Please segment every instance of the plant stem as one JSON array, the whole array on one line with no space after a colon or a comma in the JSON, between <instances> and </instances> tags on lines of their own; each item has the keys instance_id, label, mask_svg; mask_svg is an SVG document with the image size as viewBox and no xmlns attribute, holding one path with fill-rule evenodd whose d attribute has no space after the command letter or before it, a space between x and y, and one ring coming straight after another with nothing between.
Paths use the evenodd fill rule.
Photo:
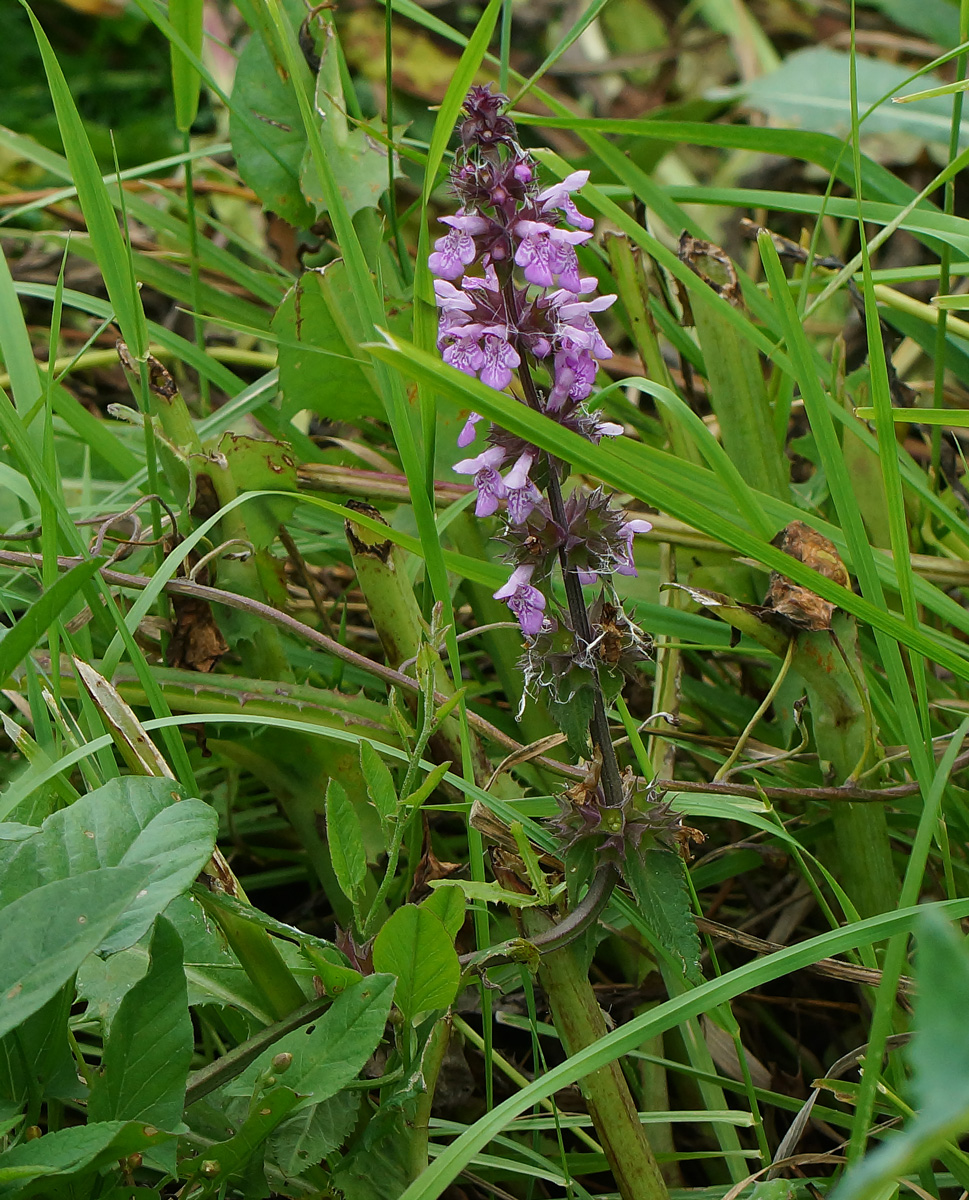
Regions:
<instances>
[{"instance_id":1,"label":"plant stem","mask_svg":"<svg viewBox=\"0 0 969 1200\"><path fill-rule=\"evenodd\" d=\"M619 808L622 802L622 785L617 757L613 746L597 669L592 669L593 711L590 728L592 742L602 755L601 780L607 806ZM564 546L559 548L559 558L570 616L576 637L587 647L594 639L577 570L568 563ZM548 456L549 478L547 492L553 520L564 530L569 527L557 470L557 461ZM532 409L541 410L537 393L526 358L523 353L519 367L519 376L526 400Z\"/></svg>"},{"instance_id":2,"label":"plant stem","mask_svg":"<svg viewBox=\"0 0 969 1200\"><path fill-rule=\"evenodd\" d=\"M633 1099L619 1063L614 1061L581 1079L580 1086L600 1142L623 1200L667 1200L667 1188L648 1143ZM548 999L554 1024L565 1050L570 1056L594 1044L607 1034L606 1024L587 973L572 947L566 946L542 956L539 977ZM533 941L556 927L547 914L535 909L523 910L523 925Z\"/></svg>"}]
</instances>

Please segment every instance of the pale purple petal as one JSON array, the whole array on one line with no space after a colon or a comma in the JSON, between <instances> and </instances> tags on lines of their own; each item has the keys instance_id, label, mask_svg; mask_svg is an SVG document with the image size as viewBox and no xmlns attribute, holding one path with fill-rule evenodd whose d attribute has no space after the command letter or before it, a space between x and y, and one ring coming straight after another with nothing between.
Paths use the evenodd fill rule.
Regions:
<instances>
[{"instance_id":1,"label":"pale purple petal","mask_svg":"<svg viewBox=\"0 0 969 1200\"><path fill-rule=\"evenodd\" d=\"M616 568L616 573L635 577L638 574L633 557L632 544L634 534L647 532L652 529L652 524L648 521L641 519L632 519L624 523L620 529L620 536L625 540L625 558Z\"/></svg>"},{"instance_id":2,"label":"pale purple petal","mask_svg":"<svg viewBox=\"0 0 969 1200\"><path fill-rule=\"evenodd\" d=\"M469 474L473 475L484 469L496 469L502 465L507 457L506 452L502 447L491 446L475 457L462 460L455 464L452 469L459 474Z\"/></svg>"},{"instance_id":3,"label":"pale purple petal","mask_svg":"<svg viewBox=\"0 0 969 1200\"><path fill-rule=\"evenodd\" d=\"M558 209L564 212L568 221L579 229L590 231L593 227L593 221L579 212L572 199L571 192L578 190L588 182L589 171L577 171L568 175L565 179L542 192L537 198L542 205L542 211L546 212L552 209Z\"/></svg>"},{"instance_id":4,"label":"pale purple petal","mask_svg":"<svg viewBox=\"0 0 969 1200\"><path fill-rule=\"evenodd\" d=\"M483 383L498 390L503 390L512 380L512 369L520 364L520 355L504 338L494 335L485 335L484 340L484 362L480 371L480 378Z\"/></svg>"},{"instance_id":5,"label":"pale purple petal","mask_svg":"<svg viewBox=\"0 0 969 1200\"><path fill-rule=\"evenodd\" d=\"M523 565L516 568L506 583L493 594L494 599L506 599L513 595L517 589L529 583L535 569L535 565Z\"/></svg>"},{"instance_id":6,"label":"pale purple petal","mask_svg":"<svg viewBox=\"0 0 969 1200\"><path fill-rule=\"evenodd\" d=\"M503 481L498 473L490 468L486 468L476 474L474 482L478 492L475 510L475 515L480 518L491 517L497 510L501 501L505 498L506 492Z\"/></svg>"},{"instance_id":7,"label":"pale purple petal","mask_svg":"<svg viewBox=\"0 0 969 1200\"><path fill-rule=\"evenodd\" d=\"M471 376L476 376L484 363L485 357L484 353L478 344L476 335L462 338L444 349L442 357L446 363Z\"/></svg>"},{"instance_id":8,"label":"pale purple petal","mask_svg":"<svg viewBox=\"0 0 969 1200\"><path fill-rule=\"evenodd\" d=\"M473 300L452 283L445 279L438 279L433 282L438 307L445 312L470 312L474 310L475 305Z\"/></svg>"},{"instance_id":9,"label":"pale purple petal","mask_svg":"<svg viewBox=\"0 0 969 1200\"><path fill-rule=\"evenodd\" d=\"M433 273L447 280L453 280L463 275L465 267L475 259L477 252L472 235L456 227L446 236L435 241L435 252L429 256L428 265Z\"/></svg>"},{"instance_id":10,"label":"pale purple petal","mask_svg":"<svg viewBox=\"0 0 969 1200\"><path fill-rule=\"evenodd\" d=\"M448 225L452 228L472 236L480 235L488 231L491 222L477 214L465 214L459 211L457 214L445 216L438 218L440 222Z\"/></svg>"},{"instance_id":11,"label":"pale purple petal","mask_svg":"<svg viewBox=\"0 0 969 1200\"><path fill-rule=\"evenodd\" d=\"M524 522L535 506L541 499L541 494L531 481L527 482L526 486L513 490L508 488L506 478L506 502L508 519L511 524L518 525Z\"/></svg>"},{"instance_id":12,"label":"pale purple petal","mask_svg":"<svg viewBox=\"0 0 969 1200\"><path fill-rule=\"evenodd\" d=\"M539 590L529 583L534 569L534 565L518 566L504 586L494 593L494 598L505 600L509 608L518 620L523 633L527 636L534 636L541 630L544 620L545 598Z\"/></svg>"},{"instance_id":13,"label":"pale purple petal","mask_svg":"<svg viewBox=\"0 0 969 1200\"><path fill-rule=\"evenodd\" d=\"M474 441L476 434L475 426L482 418L480 414L472 412L469 416L457 438L457 444L459 448L464 448L469 445Z\"/></svg>"}]
</instances>

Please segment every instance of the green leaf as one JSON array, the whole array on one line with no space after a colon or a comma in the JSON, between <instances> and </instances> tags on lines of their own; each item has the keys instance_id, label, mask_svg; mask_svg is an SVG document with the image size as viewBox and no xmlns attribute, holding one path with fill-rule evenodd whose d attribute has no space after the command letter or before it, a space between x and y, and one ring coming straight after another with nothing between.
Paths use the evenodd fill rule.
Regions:
<instances>
[{"instance_id":1,"label":"green leaf","mask_svg":"<svg viewBox=\"0 0 969 1200\"><path fill-rule=\"evenodd\" d=\"M370 742L361 739L359 752L362 773L366 782L368 794L383 822L389 822L396 816L398 801L396 790L391 772L382 758Z\"/></svg>"},{"instance_id":2,"label":"green leaf","mask_svg":"<svg viewBox=\"0 0 969 1200\"><path fill-rule=\"evenodd\" d=\"M146 351L147 343L144 316L123 237L83 123L55 54L39 22L22 0L34 30L43 61L63 143L85 222L110 301L114 308L125 341L136 359Z\"/></svg>"},{"instance_id":3,"label":"green leaf","mask_svg":"<svg viewBox=\"0 0 969 1200\"><path fill-rule=\"evenodd\" d=\"M206 918L198 902L189 893L177 897L165 908L165 916L174 926L182 943L189 1005L206 1004L237 1008L263 1025L271 1024L273 1018L264 998L246 974L236 954L216 926ZM77 976L77 995L88 1002L87 1017L100 1020L105 1030L109 1028L125 994L145 973L148 961L148 939L142 938L136 944L105 959L96 955L87 958Z\"/></svg>"},{"instance_id":4,"label":"green leaf","mask_svg":"<svg viewBox=\"0 0 969 1200\"><path fill-rule=\"evenodd\" d=\"M289 446L277 441L228 432L220 439L218 450L225 458L238 493L265 491L296 491L297 481L295 460ZM267 548L278 536L279 525L286 522L291 518L295 504L279 496L261 496L246 503L244 511L245 528L249 538L257 549Z\"/></svg>"},{"instance_id":5,"label":"green leaf","mask_svg":"<svg viewBox=\"0 0 969 1200\"><path fill-rule=\"evenodd\" d=\"M91 1123L69 1127L20 1144L4 1152L0 1165L0 1197L13 1199L29 1181L37 1178L75 1175L85 1169L92 1172L98 1168L166 1141L168 1136L143 1123L114 1121L106 1123ZM30 1196L39 1195L35 1189L30 1189Z\"/></svg>"},{"instance_id":6,"label":"green leaf","mask_svg":"<svg viewBox=\"0 0 969 1200\"><path fill-rule=\"evenodd\" d=\"M66 605L74 599L84 584L93 577L105 559L91 559L74 567L54 583L17 621L13 628L5 631L0 646L0 680L6 681L14 669L56 622L57 618Z\"/></svg>"},{"instance_id":7,"label":"green leaf","mask_svg":"<svg viewBox=\"0 0 969 1200\"><path fill-rule=\"evenodd\" d=\"M693 983L703 982L699 964L700 950L699 937L693 915L682 860L675 851L657 847L651 847L637 853L630 851L627 855L623 876L633 893L636 904L643 919L660 944L680 966L687 979Z\"/></svg>"},{"instance_id":8,"label":"green leaf","mask_svg":"<svg viewBox=\"0 0 969 1200\"><path fill-rule=\"evenodd\" d=\"M441 922L452 941L456 938L464 923L466 906L462 887L455 882L444 880L431 882L432 892L422 903L421 907L433 913Z\"/></svg>"},{"instance_id":9,"label":"green leaf","mask_svg":"<svg viewBox=\"0 0 969 1200\"><path fill-rule=\"evenodd\" d=\"M5 1101L18 1111L26 1107L30 1094L39 1091L47 1098L75 1102L84 1097L84 1086L78 1078L77 1067L68 1039L68 1020L74 997L74 989L69 981L53 998L23 1021L0 1041L0 1109L5 1108Z\"/></svg>"},{"instance_id":10,"label":"green leaf","mask_svg":"<svg viewBox=\"0 0 969 1200\"><path fill-rule=\"evenodd\" d=\"M50 816L32 837L12 843L0 843L0 906L40 885L104 867L139 866L145 879L145 888L99 949L110 954L134 943L149 929L154 919L174 898L188 889L214 849L218 821L214 810L198 798L183 799L179 785L169 780L128 776L115 779Z\"/></svg>"},{"instance_id":11,"label":"green leaf","mask_svg":"<svg viewBox=\"0 0 969 1200\"><path fill-rule=\"evenodd\" d=\"M746 105L762 110L778 121L827 133L847 134L851 127L851 102L849 92L850 54L826 47L812 47L790 54L776 71L758 77L743 87ZM861 124L862 135L877 133L896 135L905 133L924 141L948 144L951 124L951 103L942 97L919 102L917 106L882 105ZM913 75L904 67L885 61L856 55L859 114L863 113L885 95L906 85ZM924 76L927 85L946 82L937 76ZM966 146L967 137L964 133L959 146Z\"/></svg>"},{"instance_id":12,"label":"green leaf","mask_svg":"<svg viewBox=\"0 0 969 1200\"><path fill-rule=\"evenodd\" d=\"M351 421L361 417L384 417L384 406L375 389L369 364L357 361L355 316L345 263L340 259L321 269L307 271L287 293L272 319L272 330L279 340L278 359L280 388L282 395L281 414L289 421L300 411L307 409L319 413L321 417Z\"/></svg>"},{"instance_id":13,"label":"green leaf","mask_svg":"<svg viewBox=\"0 0 969 1200\"><path fill-rule=\"evenodd\" d=\"M283 1122L272 1137L272 1154L284 1175L294 1177L341 1146L356 1124L362 1095L360 1091L343 1091L320 1103L304 1107Z\"/></svg>"},{"instance_id":14,"label":"green leaf","mask_svg":"<svg viewBox=\"0 0 969 1200\"><path fill-rule=\"evenodd\" d=\"M414 808L418 807L430 796L440 783L451 765L451 761L447 761L436 765L427 775L419 787L402 800L402 804Z\"/></svg>"},{"instance_id":15,"label":"green leaf","mask_svg":"<svg viewBox=\"0 0 969 1200\"><path fill-rule=\"evenodd\" d=\"M833 1194L834 1200L873 1200L894 1178L915 1172L937 1155L944 1143L957 1140L969 1129L969 1031L965 1019L965 999L969 992L969 950L964 939L937 913L927 910L917 926L918 950L915 971L918 988L913 1024L915 1032L908 1054L912 1072L912 1091L917 1112L905 1128L850 1171Z\"/></svg>"},{"instance_id":16,"label":"green leaf","mask_svg":"<svg viewBox=\"0 0 969 1200\"><path fill-rule=\"evenodd\" d=\"M300 170L305 144L300 109L291 81L281 77L270 50L258 32L253 32L236 65L229 130L238 172L260 199L264 208L278 215L297 228L308 228L316 218L314 212L303 196L300 184ZM305 13L299 4L288 3L297 26ZM244 121L236 115L237 108L254 120Z\"/></svg>"},{"instance_id":17,"label":"green leaf","mask_svg":"<svg viewBox=\"0 0 969 1200\"><path fill-rule=\"evenodd\" d=\"M388 186L387 149L369 137L363 128L350 128L347 117L340 70L337 34L332 21L324 17L323 45L320 49L321 62L316 82L314 110L318 121L319 138L328 162L335 175L345 210L351 217L363 209L378 207L381 196ZM301 181L304 196L321 212L326 212L327 203L324 189L317 173L312 152L307 148L302 160Z\"/></svg>"},{"instance_id":18,"label":"green leaf","mask_svg":"<svg viewBox=\"0 0 969 1200\"><path fill-rule=\"evenodd\" d=\"M276 1087L262 1095L252 1107L250 1114L234 1136L228 1140L206 1146L203 1153L195 1160L183 1161L182 1171L190 1174L194 1165L199 1164L191 1178L197 1178L204 1162L206 1166L204 1178L208 1181L218 1181L217 1186L226 1182L230 1176L242 1169L274 1131L299 1103L299 1098L293 1090L287 1087Z\"/></svg>"},{"instance_id":19,"label":"green leaf","mask_svg":"<svg viewBox=\"0 0 969 1200\"><path fill-rule=\"evenodd\" d=\"M103 941L144 886L148 873L143 866L124 866L91 871L75 878L57 879L13 901L3 909L0 934L0 1037L7 1033L52 998L75 973L85 958Z\"/></svg>"},{"instance_id":20,"label":"green leaf","mask_svg":"<svg viewBox=\"0 0 969 1200\"><path fill-rule=\"evenodd\" d=\"M460 981L461 969L453 942L441 921L428 908L406 905L393 913L377 935L373 949L374 969L398 976L395 1003L406 1021L410 1022L419 1014L428 1010L447 1009L456 996Z\"/></svg>"},{"instance_id":21,"label":"green leaf","mask_svg":"<svg viewBox=\"0 0 969 1200\"><path fill-rule=\"evenodd\" d=\"M318 1104L339 1092L354 1079L372 1055L383 1035L394 994L395 981L391 975L377 974L366 977L344 991L320 1019L281 1038L265 1051L225 1088L228 1095L250 1095L258 1077L270 1069L274 1057L282 1053L292 1054L292 1062L283 1077L286 1084L300 1093L300 1106Z\"/></svg>"},{"instance_id":22,"label":"green leaf","mask_svg":"<svg viewBox=\"0 0 969 1200\"><path fill-rule=\"evenodd\" d=\"M127 992L112 1023L104 1049L101 1072L94 1078L88 1108L89 1118L96 1121L141 1120L172 1133L183 1132L182 1113L185 1100L185 1087L194 1047L194 1034L189 1010L181 940L173 925L160 914L156 919L150 947L150 960L147 973Z\"/></svg>"},{"instance_id":23,"label":"green leaf","mask_svg":"<svg viewBox=\"0 0 969 1200\"><path fill-rule=\"evenodd\" d=\"M342 785L331 777L327 787L325 802L327 839L334 871L341 889L351 899L359 893L367 874L366 853L362 830L358 816Z\"/></svg>"},{"instance_id":24,"label":"green leaf","mask_svg":"<svg viewBox=\"0 0 969 1200\"><path fill-rule=\"evenodd\" d=\"M543 899L535 895L510 891L494 881L461 880L457 882L433 881L430 885L434 890L434 895L440 894L439 888L435 885L440 883L448 890L458 890L470 901L499 904L514 908L531 907L544 904ZM559 885L550 892L553 899L564 890L564 885ZM421 907L427 907L437 915L436 908L430 905L429 897Z\"/></svg>"},{"instance_id":25,"label":"green leaf","mask_svg":"<svg viewBox=\"0 0 969 1200\"><path fill-rule=\"evenodd\" d=\"M190 130L198 111L200 80L199 72L180 50L172 43L170 47L173 92L177 128L186 133ZM203 0L169 0L168 15L173 27L197 57L201 57L203 36Z\"/></svg>"}]
</instances>

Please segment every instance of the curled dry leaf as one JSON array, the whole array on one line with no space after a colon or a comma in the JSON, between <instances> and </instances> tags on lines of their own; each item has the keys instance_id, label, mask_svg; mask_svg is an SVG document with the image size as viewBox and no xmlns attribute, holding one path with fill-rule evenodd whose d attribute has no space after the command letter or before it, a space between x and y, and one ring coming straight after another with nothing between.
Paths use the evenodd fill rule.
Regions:
<instances>
[{"instance_id":1,"label":"curled dry leaf","mask_svg":"<svg viewBox=\"0 0 969 1200\"><path fill-rule=\"evenodd\" d=\"M678 255L681 261L690 268L719 295L735 307L742 306L742 298L736 269L731 259L720 247L711 242L697 238L684 231L681 235L678 250Z\"/></svg>"},{"instance_id":2,"label":"curled dry leaf","mask_svg":"<svg viewBox=\"0 0 969 1200\"><path fill-rule=\"evenodd\" d=\"M837 607L807 588L793 582L778 572L772 572L765 607L770 615L798 628L813 631L830 629L832 616ZM825 577L845 587L850 587L849 575L833 543L804 522L793 521L775 537L772 544Z\"/></svg>"}]
</instances>

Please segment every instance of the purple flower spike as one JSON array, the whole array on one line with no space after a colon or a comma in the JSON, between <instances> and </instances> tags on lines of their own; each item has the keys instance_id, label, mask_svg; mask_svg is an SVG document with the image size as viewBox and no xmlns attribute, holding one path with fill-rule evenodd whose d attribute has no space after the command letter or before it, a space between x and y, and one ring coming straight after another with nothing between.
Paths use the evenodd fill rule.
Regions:
<instances>
[{"instance_id":1,"label":"purple flower spike","mask_svg":"<svg viewBox=\"0 0 969 1200\"><path fill-rule=\"evenodd\" d=\"M535 568L532 564L517 567L506 584L494 593L494 598L505 600L509 608L519 622L523 634L530 637L535 636L541 631L544 621L545 596L529 583Z\"/></svg>"},{"instance_id":2,"label":"purple flower spike","mask_svg":"<svg viewBox=\"0 0 969 1200\"><path fill-rule=\"evenodd\" d=\"M505 484L497 470L505 461L506 453L501 447L490 447L476 457L459 461L453 468L456 473L474 475L474 484L478 491L475 513L476 517L489 517L496 512L501 500L505 498L506 492Z\"/></svg>"},{"instance_id":3,"label":"purple flower spike","mask_svg":"<svg viewBox=\"0 0 969 1200\"><path fill-rule=\"evenodd\" d=\"M646 533L652 529L652 524L648 521L641 519L633 519L623 523L619 532L626 545L626 559L616 567L617 574L636 576L638 573L635 566L632 549L633 536L637 533Z\"/></svg>"},{"instance_id":4,"label":"purple flower spike","mask_svg":"<svg viewBox=\"0 0 969 1200\"><path fill-rule=\"evenodd\" d=\"M537 200L542 206L541 212L545 213L557 209L563 212L571 225L582 230L592 230L594 222L579 212L574 203L570 193L579 189L587 183L589 178L589 171L577 171L568 175L565 179L542 192L538 195Z\"/></svg>"}]
</instances>

